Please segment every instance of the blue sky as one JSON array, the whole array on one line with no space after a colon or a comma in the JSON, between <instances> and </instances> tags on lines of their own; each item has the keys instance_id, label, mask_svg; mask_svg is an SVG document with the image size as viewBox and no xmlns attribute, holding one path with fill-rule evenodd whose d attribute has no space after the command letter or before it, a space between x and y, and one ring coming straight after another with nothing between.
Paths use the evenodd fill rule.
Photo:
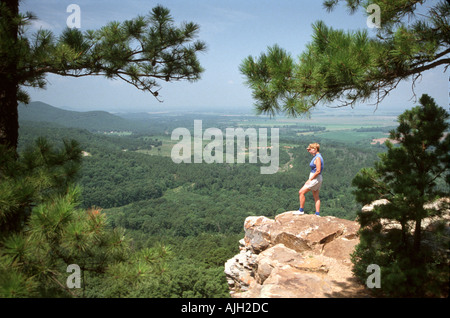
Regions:
<instances>
[{"instance_id":1,"label":"blue sky","mask_svg":"<svg viewBox=\"0 0 450 318\"><path fill-rule=\"evenodd\" d=\"M243 84L244 80L238 69L242 60L249 55L257 56L269 46L277 44L295 56L299 56L311 39L313 23L322 19L327 25L341 29L358 29L367 28L366 17L362 11L351 16L343 5L330 13L323 9L321 0L141 0L38 0L22 0L21 11L32 11L39 19L30 26L30 32L39 28L49 29L57 35L66 27L66 21L71 13L65 10L71 4L77 4L81 10L81 31L98 28L110 21L121 21L148 13L156 5L161 4L169 9L177 24L183 21L191 21L200 25L199 39L207 43L208 49L199 56L202 66L206 69L200 81L193 83L178 82L172 83L163 83L159 93L163 103L158 102L151 94L142 92L119 80L110 80L99 77L69 78L52 75L47 76L48 84L46 90L28 89L32 100L45 102L54 106L76 110L139 111L151 112L182 109L189 110L247 109L251 112L253 105L250 89ZM449 108L449 70L445 74L442 67L423 74L422 81L414 88L418 98L423 92L431 95L440 105ZM377 108L383 110L410 108L416 104L412 99L411 83L404 82ZM357 107L373 112L374 106L361 105Z\"/></svg>"}]
</instances>

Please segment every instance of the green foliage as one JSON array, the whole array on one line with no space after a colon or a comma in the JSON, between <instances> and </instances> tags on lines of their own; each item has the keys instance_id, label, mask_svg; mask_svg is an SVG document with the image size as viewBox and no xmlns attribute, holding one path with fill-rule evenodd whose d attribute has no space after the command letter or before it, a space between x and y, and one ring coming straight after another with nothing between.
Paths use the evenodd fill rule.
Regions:
<instances>
[{"instance_id":1,"label":"green foliage","mask_svg":"<svg viewBox=\"0 0 450 318\"><path fill-rule=\"evenodd\" d=\"M200 26L191 22L182 23L178 28L175 24L168 9L159 5L146 15L122 22L111 22L98 30L88 30L83 33L77 29L66 29L58 38L49 30L41 29L28 38L26 28L35 17L31 13L19 14L19 0L0 2L0 143L16 149L18 140L18 102L29 103L29 96L21 87L45 88L46 84L46 75L50 73L63 76L78 77L98 75L122 80L140 90L150 92L157 100L162 82L186 80L192 82L198 80L203 70L196 54L205 51L206 46L203 42L196 40Z\"/></svg>"},{"instance_id":2,"label":"green foliage","mask_svg":"<svg viewBox=\"0 0 450 318\"><path fill-rule=\"evenodd\" d=\"M35 143L35 147L28 147L16 161L16 155L14 151L2 146L0 161L0 174L1 178L0 187L0 223L1 234L13 231L13 232L22 230L26 219L29 215L33 206L42 203L46 198L64 193L68 187L74 180L81 161L81 155L79 147L76 141L64 141L62 149L56 151L44 138L38 138Z\"/></svg>"},{"instance_id":3,"label":"green foliage","mask_svg":"<svg viewBox=\"0 0 450 318\"><path fill-rule=\"evenodd\" d=\"M412 254L410 250L405 250L403 242L404 237L401 232L393 230L388 233L382 233L373 229L365 229L360 232L360 244L357 245L352 255L353 269L356 276L360 278L363 283L367 277L367 267L371 264L376 264L380 266L381 288L372 290L376 296L383 297L444 297L448 295L448 283L449 275L447 255L442 251L437 251L435 246L427 246L421 249L418 253ZM439 243L440 248L448 246L448 241ZM413 240L412 236L407 235L407 240ZM436 237L430 238L435 241Z\"/></svg>"},{"instance_id":4,"label":"green foliage","mask_svg":"<svg viewBox=\"0 0 450 318\"><path fill-rule=\"evenodd\" d=\"M65 297L85 295L86 285L80 290L70 290L65 283L67 265L72 264L78 265L84 276L84 272L89 272L96 278L103 277L104 284L121 287L111 288L111 293L127 285L131 288L140 282L159 277L164 270L169 250L163 246L154 249L148 248L137 251L133 250L131 243L120 228L109 229L105 215L98 209L80 210L80 189L73 184L81 159L81 152L77 143L73 141L64 141L62 149L54 149L44 138L38 138L34 147L30 147L17 158L14 150L6 149L1 152L0 178L0 224L1 228L0 245L0 297Z\"/></svg>"},{"instance_id":5,"label":"green foliage","mask_svg":"<svg viewBox=\"0 0 450 318\"><path fill-rule=\"evenodd\" d=\"M256 108L259 112L273 115L279 112L294 116L306 114L319 103L328 103L339 102L339 106L354 105L358 102L365 102L374 97L379 104L403 79L416 80L423 72L441 65L450 65L450 59L446 58L449 51L449 28L450 4L446 1L440 1L429 6L427 14L413 14L418 6L417 1L398 1L347 1L347 5L353 13L360 7L364 8L373 3L380 6L382 27L378 29L376 37L369 37L367 30L348 31L335 30L321 21L314 23L312 40L298 59L298 63L286 52L277 45L268 48L266 53L261 54L259 58L248 57L241 62L240 70L246 77L256 103ZM326 9L332 10L340 0L324 1Z\"/></svg>"},{"instance_id":6,"label":"green foliage","mask_svg":"<svg viewBox=\"0 0 450 318\"><path fill-rule=\"evenodd\" d=\"M205 44L200 41L195 41L199 28L197 24L191 22L183 24L179 27L175 26L169 10L161 6L157 6L146 16L139 16L133 19L122 22L111 22L98 30L89 30L83 33L77 29L67 29L57 38L49 30L39 30L33 37L33 41L22 37L20 44L22 55L19 60L18 69L20 84L35 87L43 88L45 84L45 74L52 73L60 75L77 77L91 75L103 75L109 78L119 78L141 90L152 92L153 96L158 96L158 80L168 81L181 80L195 81L199 78L199 74L203 71L197 58L196 54L205 50ZM22 24L26 24L28 19L23 18Z\"/></svg>"},{"instance_id":7,"label":"green foliage","mask_svg":"<svg viewBox=\"0 0 450 318\"><path fill-rule=\"evenodd\" d=\"M87 288L87 297L104 297L108 298L141 297L147 297L142 295L146 290L150 286L156 285L167 280L167 262L172 256L171 248L160 244L150 248L143 248L138 250L123 261L113 263L108 266L107 275L99 276L92 276L86 279ZM152 297L161 297L161 295L154 295Z\"/></svg>"},{"instance_id":8,"label":"green foliage","mask_svg":"<svg viewBox=\"0 0 450 318\"><path fill-rule=\"evenodd\" d=\"M291 78L295 75L293 70L294 64L293 59L282 49L278 45L268 48L268 54L263 54L256 60L251 56L244 60L240 67L240 71L247 76L247 83L253 91L253 98L257 101L256 108L259 114L266 113L273 115L280 111L282 107L285 112L292 115L299 113L306 112L303 103L299 105L296 94L290 93L294 89Z\"/></svg>"},{"instance_id":9,"label":"green foliage","mask_svg":"<svg viewBox=\"0 0 450 318\"><path fill-rule=\"evenodd\" d=\"M449 190L450 135L443 135L449 127L448 119L450 115L442 108L437 106L432 98L424 94L420 99L420 105L399 115L399 125L396 130L391 131L390 138L399 141L399 145L387 144L388 152L380 154L380 161L376 163L374 168L363 168L352 181L356 188L354 192L358 203L367 204L379 199L388 199L388 204L373 207L372 211L358 213L358 219L362 227L361 241L353 256L357 275L362 278L366 275L362 270L370 264L377 264L382 268L383 282L383 292L390 296L416 296L435 295L439 296L448 292L445 287L448 283L448 266L444 257L439 253L439 249L445 246L440 242L437 247L426 246L420 224L425 217L439 216L445 208L435 209L427 209L424 205L442 196L450 196ZM386 232L381 225L380 219L395 220L400 224L401 229ZM447 184L444 188L439 189L437 180ZM429 239L436 242L438 233ZM398 288L401 284L405 288Z\"/></svg>"}]
</instances>

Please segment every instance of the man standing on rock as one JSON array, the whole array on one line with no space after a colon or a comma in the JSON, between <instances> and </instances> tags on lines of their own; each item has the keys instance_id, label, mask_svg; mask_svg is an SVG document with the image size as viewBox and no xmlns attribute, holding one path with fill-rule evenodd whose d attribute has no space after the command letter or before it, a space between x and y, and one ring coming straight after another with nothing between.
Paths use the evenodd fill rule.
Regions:
<instances>
[{"instance_id":1,"label":"man standing on rock","mask_svg":"<svg viewBox=\"0 0 450 318\"><path fill-rule=\"evenodd\" d=\"M304 214L305 194L311 190L315 201L315 213L318 217L320 214L320 202L319 193L322 183L322 173L324 165L324 161L323 158L319 152L321 146L317 143L312 143L307 147L307 151L314 156L310 163L311 172L310 173L309 178L304 185L299 191L300 209L292 214L299 215Z\"/></svg>"}]
</instances>

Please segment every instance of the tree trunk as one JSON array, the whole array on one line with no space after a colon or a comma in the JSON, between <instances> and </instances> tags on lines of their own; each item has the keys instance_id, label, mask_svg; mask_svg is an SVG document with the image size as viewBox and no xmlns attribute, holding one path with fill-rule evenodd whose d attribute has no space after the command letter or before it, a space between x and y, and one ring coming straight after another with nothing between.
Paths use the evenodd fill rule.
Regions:
<instances>
[{"instance_id":1,"label":"tree trunk","mask_svg":"<svg viewBox=\"0 0 450 318\"><path fill-rule=\"evenodd\" d=\"M18 56L17 41L18 43L18 27L17 18L19 10L19 0L0 0L1 7L0 13L2 40L0 51L0 144L5 145L17 150L19 124L18 123L18 107L17 96L19 87L17 74Z\"/></svg>"},{"instance_id":2,"label":"tree trunk","mask_svg":"<svg viewBox=\"0 0 450 318\"><path fill-rule=\"evenodd\" d=\"M5 145L10 148L17 149L19 124L18 123L18 116L17 89L17 85L10 84L11 85L5 85L3 79L0 79L0 144Z\"/></svg>"}]
</instances>

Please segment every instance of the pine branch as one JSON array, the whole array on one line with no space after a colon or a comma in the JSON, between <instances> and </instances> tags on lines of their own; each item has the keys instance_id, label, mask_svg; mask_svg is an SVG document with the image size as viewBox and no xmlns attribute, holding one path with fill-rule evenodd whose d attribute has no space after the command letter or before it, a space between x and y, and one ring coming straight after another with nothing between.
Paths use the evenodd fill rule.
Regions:
<instances>
[{"instance_id":1,"label":"pine branch","mask_svg":"<svg viewBox=\"0 0 450 318\"><path fill-rule=\"evenodd\" d=\"M377 38L371 39L366 31L346 32L329 28L321 20L313 25L314 33L311 42L301 56L297 65L293 64L290 70L291 76L286 76L280 71L284 55L275 54L281 50L277 47L269 48L267 54L263 54L257 59L250 57L244 60L240 67L241 72L247 77L246 84L253 90L258 109L265 113L273 114L281 110L290 115L292 111L299 114L324 103L337 102L337 107L355 106L357 102L366 102L373 98L375 106L381 103L400 82L408 78L412 78L412 91L414 96L415 83L422 73L440 66L445 66L445 71L450 65L448 42L448 20L441 16L448 11L449 5L442 2L429 9L430 15L425 18L429 20L430 27L427 22L419 21L410 27L398 22L407 15L413 14L417 4L423 1L416 0L399 2L383 2L383 19L390 19L391 24L377 34ZM296 110L290 106L294 103L284 96L295 96L303 106ZM329 9L333 9L340 0L326 0L323 5ZM350 9L362 6L362 2L354 0L347 3ZM277 82L285 82L286 86L276 86ZM391 29L395 25L397 30Z\"/></svg>"}]
</instances>

